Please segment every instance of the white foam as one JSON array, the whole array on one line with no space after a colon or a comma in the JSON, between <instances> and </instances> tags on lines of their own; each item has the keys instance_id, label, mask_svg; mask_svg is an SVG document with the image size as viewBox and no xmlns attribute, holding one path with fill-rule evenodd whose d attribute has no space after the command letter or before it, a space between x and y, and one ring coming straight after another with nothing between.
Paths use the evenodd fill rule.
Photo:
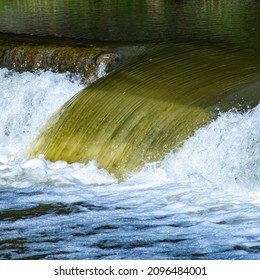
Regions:
<instances>
[{"instance_id":1,"label":"white foam","mask_svg":"<svg viewBox=\"0 0 260 280\"><path fill-rule=\"evenodd\" d=\"M235 187L239 187L254 190L260 190L260 104L257 107L244 113L232 111L221 114L217 119L207 126L201 128L196 131L195 135L186 140L181 148L168 154L162 162L154 164L148 164L141 172L134 174L131 180L162 180L165 182L178 182L195 184L199 181L201 185L218 185L225 189Z\"/></svg>"},{"instance_id":2,"label":"white foam","mask_svg":"<svg viewBox=\"0 0 260 280\"><path fill-rule=\"evenodd\" d=\"M94 161L85 165L78 163L68 164L62 161L53 163L46 160L41 156L36 159L26 160L23 156L26 146L30 144L54 112L72 96L85 86L75 77L70 80L66 74L55 74L51 72L27 73L20 74L0 68L0 77L2 84L0 91L0 111L2 118L0 126L0 158L1 184L16 187L24 187L39 184L60 186L77 185L99 185L114 184L118 181L105 170L100 170ZM244 113L236 112L223 113L217 119L207 126L201 128L176 151L172 151L163 161L149 164L139 172L128 176L125 183L120 186L141 186L149 189L159 185L170 185L181 186L183 196L190 191L191 185L194 191L203 189L209 196L209 190L217 186L219 189L240 188L258 190L260 186L260 104L257 107ZM196 191L192 194L196 196ZM168 199L172 196L168 194Z\"/></svg>"},{"instance_id":3,"label":"white foam","mask_svg":"<svg viewBox=\"0 0 260 280\"><path fill-rule=\"evenodd\" d=\"M27 161L23 156L24 146L32 140L55 110L83 86L76 80L69 80L67 76L48 72L19 74L0 69L0 79L2 84L0 109L5 121L0 124L0 174L1 198L0 209L5 217L9 212L14 221L5 218L0 226L3 239L15 240L21 237L21 231L30 242L26 244L29 257L40 252L46 252L53 257L59 250L67 252L69 243L73 253L66 256L82 259L98 256L92 250L100 250L100 255L104 256L105 251L110 258L126 257L139 258L141 253L144 257L172 256L177 258L199 253L206 254L206 258L223 258L249 257L243 251L235 249L239 244L252 249L251 257L259 258L258 252L254 253L259 241L259 229L258 225L260 209L259 170L260 105L246 113L230 112L220 115L217 120L200 129L177 150L171 152L163 161L149 164L139 172L129 175L125 182L119 182L105 170L99 169L97 163L92 161L87 164L74 163L70 164L63 161L52 162L45 160L43 155ZM108 243L117 246L99 249L96 242ZM59 241L47 243L49 236L56 238L58 233ZM13 249L14 257L21 257L20 253ZM148 242L146 246L139 246L139 241ZM23 133L28 123L30 129ZM137 247L132 247L136 239ZM87 234L94 231L95 235ZM7 249L8 257L11 251ZM6 127L11 131L5 132Z\"/></svg>"},{"instance_id":4,"label":"white foam","mask_svg":"<svg viewBox=\"0 0 260 280\"><path fill-rule=\"evenodd\" d=\"M49 71L33 73L27 72L21 74L5 69L0 69L0 78L1 82L0 95L0 113L1 117L0 132L0 154L10 156L21 157L27 147L38 134L41 129L51 116L69 99L84 87L84 86L76 76L71 79L68 78L68 74L56 74Z\"/></svg>"},{"instance_id":5,"label":"white foam","mask_svg":"<svg viewBox=\"0 0 260 280\"><path fill-rule=\"evenodd\" d=\"M23 155L27 148L37 136L50 117L68 100L74 95L86 86L80 82L79 78L70 74L60 74L49 72L51 71L34 73L26 72L21 74L5 69L0 69L0 78L1 82L0 97L0 112L1 116L0 133L0 158L1 184L16 187L27 187L36 184L46 184L64 186L80 184L84 185L93 184L99 184L115 182L115 178L106 171L98 169L97 165L94 161L86 165L78 163L68 164L63 161L58 161L54 163L46 160L41 156L35 159L26 160Z\"/></svg>"}]
</instances>

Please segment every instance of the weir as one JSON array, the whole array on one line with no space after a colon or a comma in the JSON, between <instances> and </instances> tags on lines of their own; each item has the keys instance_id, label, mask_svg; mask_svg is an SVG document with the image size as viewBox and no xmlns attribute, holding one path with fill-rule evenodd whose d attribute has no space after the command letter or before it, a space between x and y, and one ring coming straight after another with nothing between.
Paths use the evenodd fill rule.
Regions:
<instances>
[{"instance_id":1,"label":"weir","mask_svg":"<svg viewBox=\"0 0 260 280\"><path fill-rule=\"evenodd\" d=\"M33 145L29 153L30 158L44 153L46 159L53 161L64 160L70 163L75 162L81 162L86 163L92 160L96 160L101 168L104 168L122 180L127 173L138 170L143 167L145 163L161 160L168 152L178 147L198 128L208 123L217 116L218 110L228 110L232 108L245 108L255 106L260 101L259 82L259 72L260 66L253 57L239 53L223 51L211 48L197 48L193 46L169 44L165 46L157 46L135 61L97 81L79 93L65 104L52 118Z\"/></svg>"},{"instance_id":2,"label":"weir","mask_svg":"<svg viewBox=\"0 0 260 280\"><path fill-rule=\"evenodd\" d=\"M50 70L57 73L71 72L80 75L85 82L92 82L123 64L129 56L134 56L138 51L132 51L130 46L127 48L122 46L120 50L118 47L109 47L106 45L101 43L94 45L82 40L79 41L60 38L59 40L51 37L45 38L43 37L22 36L0 33L0 68L4 67L19 72L44 70L45 71Z\"/></svg>"}]
</instances>

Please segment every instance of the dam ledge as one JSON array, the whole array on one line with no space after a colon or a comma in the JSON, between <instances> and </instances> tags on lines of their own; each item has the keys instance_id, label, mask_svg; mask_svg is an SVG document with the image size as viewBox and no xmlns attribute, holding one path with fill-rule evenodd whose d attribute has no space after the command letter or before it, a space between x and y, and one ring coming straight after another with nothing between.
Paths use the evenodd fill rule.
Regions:
<instances>
[{"instance_id":1,"label":"dam ledge","mask_svg":"<svg viewBox=\"0 0 260 280\"><path fill-rule=\"evenodd\" d=\"M89 84L104 76L110 72L121 67L134 57L143 52L146 48L144 44L124 43L93 42L83 39L61 38L57 37L14 34L8 33L0 33L0 68L5 68L19 72L51 71L57 73L64 73L68 72L74 74L79 75L84 83Z\"/></svg>"}]
</instances>

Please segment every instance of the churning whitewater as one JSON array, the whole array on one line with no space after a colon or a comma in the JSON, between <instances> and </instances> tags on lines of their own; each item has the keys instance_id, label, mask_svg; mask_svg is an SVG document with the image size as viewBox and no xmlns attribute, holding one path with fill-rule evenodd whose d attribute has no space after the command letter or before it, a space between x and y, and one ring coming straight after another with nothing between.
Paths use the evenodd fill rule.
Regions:
<instances>
[{"instance_id":1,"label":"churning whitewater","mask_svg":"<svg viewBox=\"0 0 260 280\"><path fill-rule=\"evenodd\" d=\"M260 231L258 224L260 216L260 105L247 111L231 111L219 114L219 117L208 125L199 129L178 149L168 154L163 161L147 164L140 172L128 174L124 182L118 183L115 177L104 170L98 168L98 163L93 161L86 164L76 163L68 164L63 161L51 162L44 159L44 155L31 159L26 159L26 151L49 119L63 104L84 87L79 77L68 74L57 74L50 72L24 73L20 74L6 69L0 69L1 88L0 93L1 105L0 144L0 193L0 247L2 259L35 259L39 258L52 259L170 259L174 258L185 259L255 259L260 257L259 239Z\"/></svg>"}]
</instances>

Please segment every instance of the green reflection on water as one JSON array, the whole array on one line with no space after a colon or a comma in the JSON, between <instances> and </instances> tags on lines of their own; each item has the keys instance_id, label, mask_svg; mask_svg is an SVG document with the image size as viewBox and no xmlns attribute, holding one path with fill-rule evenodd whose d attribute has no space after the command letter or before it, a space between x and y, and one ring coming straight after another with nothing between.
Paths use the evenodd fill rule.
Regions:
<instances>
[{"instance_id":1,"label":"green reflection on water","mask_svg":"<svg viewBox=\"0 0 260 280\"><path fill-rule=\"evenodd\" d=\"M232 1L228 0L202 1L185 0L181 1L159 0L150 1L128 0L110 0L88 1L80 0L76 1L62 0L45 1L27 0L18 0L14 1L0 0L0 15L1 21L0 32L27 33L38 35L51 35L84 38L91 40L124 41L169 41L198 40L211 43L222 41L257 49L260 41L260 19L259 15L260 9L259 0L242 0Z\"/></svg>"}]
</instances>

